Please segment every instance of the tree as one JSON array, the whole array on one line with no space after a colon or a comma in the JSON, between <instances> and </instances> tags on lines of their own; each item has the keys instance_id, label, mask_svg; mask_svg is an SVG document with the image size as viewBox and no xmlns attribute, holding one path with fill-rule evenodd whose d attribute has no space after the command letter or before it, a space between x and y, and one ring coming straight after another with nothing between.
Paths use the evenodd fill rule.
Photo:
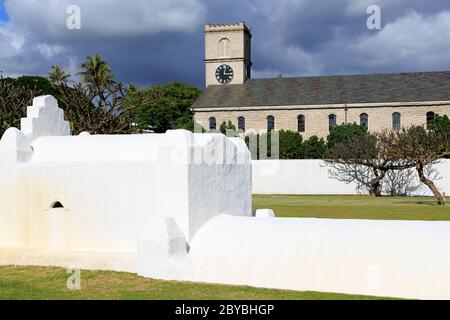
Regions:
<instances>
[{"instance_id":1,"label":"tree","mask_svg":"<svg viewBox=\"0 0 450 320\"><path fill-rule=\"evenodd\" d=\"M90 87L90 90L94 91L96 94L100 94L107 88L109 84L115 80L115 76L113 75L110 66L105 62L98 53L93 56L85 58L87 59L81 64L82 72L80 72L82 78L82 82L86 85Z\"/></svg>"},{"instance_id":2,"label":"tree","mask_svg":"<svg viewBox=\"0 0 450 320\"><path fill-rule=\"evenodd\" d=\"M272 157L272 147L274 143L277 143L274 157L275 155L280 159L322 159L327 149L326 143L323 138L319 139L317 136L313 136L304 142L303 141L303 137L297 132L286 130L279 130L261 134L255 134L251 133L245 136L245 140L248 147L256 150L251 150L254 159L264 159L267 157L262 153L266 152L268 157ZM262 145L267 145L262 151L261 147ZM277 135L272 135L275 132Z\"/></svg>"},{"instance_id":3,"label":"tree","mask_svg":"<svg viewBox=\"0 0 450 320\"><path fill-rule=\"evenodd\" d=\"M292 131L288 130L279 130L279 159L304 159L304 151L302 143L303 139L301 135L297 132Z\"/></svg>"},{"instance_id":4,"label":"tree","mask_svg":"<svg viewBox=\"0 0 450 320\"><path fill-rule=\"evenodd\" d=\"M70 124L72 134L76 135L82 132L86 131L92 134L124 134L135 133L137 130L126 117L126 112L121 109L123 98L128 90L118 83L107 91L110 98L103 103L99 103L99 99L97 95L81 83L76 83L72 88L64 85L56 87L59 105L64 110L66 119Z\"/></svg>"},{"instance_id":5,"label":"tree","mask_svg":"<svg viewBox=\"0 0 450 320\"><path fill-rule=\"evenodd\" d=\"M201 94L201 90L193 86L178 82L173 82L165 85L159 85L152 87L139 90L135 89L130 92L126 100L126 109L133 109L129 113L130 121L134 123L136 127L142 131L149 130L159 133L163 133L171 129L180 129L180 128L192 130L194 126L193 115L190 107Z\"/></svg>"},{"instance_id":6,"label":"tree","mask_svg":"<svg viewBox=\"0 0 450 320\"><path fill-rule=\"evenodd\" d=\"M27 106L31 105L33 99L37 94L36 90L17 85L12 79L5 79L0 76L0 138L9 127L20 127L20 119L26 115Z\"/></svg>"},{"instance_id":7,"label":"tree","mask_svg":"<svg viewBox=\"0 0 450 320\"><path fill-rule=\"evenodd\" d=\"M303 147L304 157L306 159L323 159L324 156L327 150L327 145L323 138L320 138L320 139L316 136L311 136L310 138L303 143Z\"/></svg>"},{"instance_id":8,"label":"tree","mask_svg":"<svg viewBox=\"0 0 450 320\"><path fill-rule=\"evenodd\" d=\"M65 118L70 124L72 134L78 134L86 130L93 134L117 134L138 132L138 128L130 120L130 114L134 112L134 107L126 104L126 98L130 90L136 90L131 86L124 86L121 82L116 82L111 70L105 61L98 55L89 58L82 64L81 81L68 85L68 73L54 65L49 73L53 85L48 79L41 77L25 76L14 79L9 79L0 78L0 131L1 135L9 127L19 127L21 118L26 115L26 107L32 103L32 99L38 95L49 94L55 96L65 113ZM152 104L160 97L152 94L136 99L136 106L143 104Z\"/></svg>"},{"instance_id":9,"label":"tree","mask_svg":"<svg viewBox=\"0 0 450 320\"><path fill-rule=\"evenodd\" d=\"M408 166L404 161L392 157L386 153L383 147L378 141L378 136L373 134L368 133L366 128L355 123L338 125L332 129L328 138L328 150L326 156L326 161L331 167L330 174L332 177L347 183L356 182L358 186L366 186L371 196L380 196L382 191L382 181L386 174L390 170L400 170Z\"/></svg>"},{"instance_id":10,"label":"tree","mask_svg":"<svg viewBox=\"0 0 450 320\"><path fill-rule=\"evenodd\" d=\"M224 121L220 126L220 128L219 129L222 134L229 136L236 136L237 134L236 126L230 121L228 121L228 123Z\"/></svg>"},{"instance_id":11,"label":"tree","mask_svg":"<svg viewBox=\"0 0 450 320\"><path fill-rule=\"evenodd\" d=\"M450 121L449 116L446 115L442 116L435 116L434 120L429 124L428 129L432 131L437 131L441 132L447 136L450 132Z\"/></svg>"},{"instance_id":12,"label":"tree","mask_svg":"<svg viewBox=\"0 0 450 320\"><path fill-rule=\"evenodd\" d=\"M442 138L447 141L450 140L450 121L449 116L445 115L443 116L436 116L433 121L429 124L428 129L433 132L436 132L442 135ZM447 154L442 157L446 158L450 158L450 155ZM446 150L450 152L450 149Z\"/></svg>"},{"instance_id":13,"label":"tree","mask_svg":"<svg viewBox=\"0 0 450 320\"><path fill-rule=\"evenodd\" d=\"M422 183L428 186L437 199L440 205L445 205L445 197L439 191L432 180L428 178L425 172L426 167L435 163L446 156L450 155L450 131L446 130L446 125L438 125L445 122L445 120L437 119L434 125L430 126L428 131L422 126L413 126L396 131L384 131L380 136L380 141L390 156L399 160L407 161L411 166L415 168Z\"/></svg>"},{"instance_id":14,"label":"tree","mask_svg":"<svg viewBox=\"0 0 450 320\"><path fill-rule=\"evenodd\" d=\"M356 181L360 185L366 185L371 196L381 196L381 183L386 174L390 170L401 170L411 167L411 163L406 160L396 157L390 153L386 152L384 145L379 142L378 135L367 133L359 136L358 135L348 138L341 142L336 143L326 154L325 160L331 167L331 176L337 179L348 183Z\"/></svg>"},{"instance_id":15,"label":"tree","mask_svg":"<svg viewBox=\"0 0 450 320\"><path fill-rule=\"evenodd\" d=\"M15 79L6 79L12 82L14 86L19 88L23 88L27 90L32 90L38 95L51 95L56 96L56 92L48 79L44 77L34 76L22 76Z\"/></svg>"},{"instance_id":16,"label":"tree","mask_svg":"<svg viewBox=\"0 0 450 320\"><path fill-rule=\"evenodd\" d=\"M58 100L61 108L65 111L65 116L71 126L71 133L76 134L86 131L92 134L124 134L137 132L138 128L130 121L130 114L134 111L134 107L130 106L126 103L126 98L130 90L135 90L130 86L125 86L120 82L116 82L111 70L105 61L102 60L98 54L88 58L81 66L83 70L81 71L82 78L80 82L76 82L73 86L68 86L66 82L58 82L53 85ZM153 103L160 97L156 96L147 96L144 100L136 100L136 107L143 103ZM60 73L65 73L62 69Z\"/></svg>"},{"instance_id":17,"label":"tree","mask_svg":"<svg viewBox=\"0 0 450 320\"><path fill-rule=\"evenodd\" d=\"M54 85L67 85L71 76L70 74L64 71L61 67L57 65L53 65L50 72L49 72L47 77L51 84Z\"/></svg>"},{"instance_id":18,"label":"tree","mask_svg":"<svg viewBox=\"0 0 450 320\"><path fill-rule=\"evenodd\" d=\"M271 159L304 159L304 153L302 143L302 137L299 133L288 130L282 130L278 131L273 131L256 135L251 133L245 137L246 145L251 149L257 149L252 151L252 157L255 159L267 159L268 157Z\"/></svg>"},{"instance_id":19,"label":"tree","mask_svg":"<svg viewBox=\"0 0 450 320\"><path fill-rule=\"evenodd\" d=\"M328 141L328 148L331 149L335 144L343 142L352 137L356 137L363 136L367 134L367 129L364 127L355 123L351 124L346 124L336 125L331 131L327 139Z\"/></svg>"}]
</instances>

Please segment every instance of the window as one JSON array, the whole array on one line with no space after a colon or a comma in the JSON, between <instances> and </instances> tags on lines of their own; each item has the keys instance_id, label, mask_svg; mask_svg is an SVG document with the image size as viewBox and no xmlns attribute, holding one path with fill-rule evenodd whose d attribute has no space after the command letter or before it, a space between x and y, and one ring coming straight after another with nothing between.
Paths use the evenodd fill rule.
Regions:
<instances>
[{"instance_id":1,"label":"window","mask_svg":"<svg viewBox=\"0 0 450 320\"><path fill-rule=\"evenodd\" d=\"M275 120L273 116L268 116L267 119L267 131L270 131L275 130Z\"/></svg>"},{"instance_id":2,"label":"window","mask_svg":"<svg viewBox=\"0 0 450 320\"><path fill-rule=\"evenodd\" d=\"M241 117L238 117L238 131L242 131L245 132L245 118L243 116L239 116Z\"/></svg>"},{"instance_id":3,"label":"window","mask_svg":"<svg viewBox=\"0 0 450 320\"><path fill-rule=\"evenodd\" d=\"M229 57L230 55L230 43L229 39L225 38L222 38L219 42L219 57Z\"/></svg>"},{"instance_id":4,"label":"window","mask_svg":"<svg viewBox=\"0 0 450 320\"><path fill-rule=\"evenodd\" d=\"M305 116L303 115L299 115L297 121L298 119L298 132L305 132Z\"/></svg>"},{"instance_id":5,"label":"window","mask_svg":"<svg viewBox=\"0 0 450 320\"><path fill-rule=\"evenodd\" d=\"M436 115L435 114L435 113L430 111L430 113L429 111L426 115L426 121L427 125L430 125L433 121L434 120Z\"/></svg>"},{"instance_id":6,"label":"window","mask_svg":"<svg viewBox=\"0 0 450 320\"><path fill-rule=\"evenodd\" d=\"M360 113L360 125L366 128L367 130L368 128L368 115L366 113L362 113L361 115Z\"/></svg>"},{"instance_id":7,"label":"window","mask_svg":"<svg viewBox=\"0 0 450 320\"><path fill-rule=\"evenodd\" d=\"M396 112L392 114L392 128L397 130L401 128L401 117L400 113Z\"/></svg>"},{"instance_id":8,"label":"window","mask_svg":"<svg viewBox=\"0 0 450 320\"><path fill-rule=\"evenodd\" d=\"M210 118L209 119L209 130L216 130L217 125L216 124L216 118L212 117Z\"/></svg>"},{"instance_id":9,"label":"window","mask_svg":"<svg viewBox=\"0 0 450 320\"><path fill-rule=\"evenodd\" d=\"M329 131L330 131L335 127L337 122L337 118L336 115L332 114L330 114L328 118L329 118Z\"/></svg>"}]
</instances>

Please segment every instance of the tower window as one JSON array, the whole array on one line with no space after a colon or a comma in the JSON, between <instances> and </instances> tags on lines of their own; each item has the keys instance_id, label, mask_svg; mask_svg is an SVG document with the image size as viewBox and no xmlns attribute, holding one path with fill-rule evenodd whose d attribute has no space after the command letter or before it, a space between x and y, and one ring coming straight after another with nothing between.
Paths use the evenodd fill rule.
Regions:
<instances>
[{"instance_id":1,"label":"tower window","mask_svg":"<svg viewBox=\"0 0 450 320\"><path fill-rule=\"evenodd\" d=\"M337 119L336 115L332 114L331 113L328 117L329 121L329 131L331 132L334 127L335 127L337 123Z\"/></svg>"},{"instance_id":2,"label":"tower window","mask_svg":"<svg viewBox=\"0 0 450 320\"><path fill-rule=\"evenodd\" d=\"M215 117L211 117L210 119L209 117L209 130L216 130L217 126L216 118Z\"/></svg>"},{"instance_id":3,"label":"tower window","mask_svg":"<svg viewBox=\"0 0 450 320\"><path fill-rule=\"evenodd\" d=\"M303 115L299 115L297 119L298 121L298 132L305 132L305 116Z\"/></svg>"},{"instance_id":4,"label":"tower window","mask_svg":"<svg viewBox=\"0 0 450 320\"><path fill-rule=\"evenodd\" d=\"M268 116L267 119L267 129L268 133L270 131L275 130L275 118L272 116Z\"/></svg>"},{"instance_id":5,"label":"tower window","mask_svg":"<svg viewBox=\"0 0 450 320\"><path fill-rule=\"evenodd\" d=\"M426 119L427 125L430 125L433 121L435 119L436 115L434 112L430 111L431 112L427 112L426 115Z\"/></svg>"},{"instance_id":6,"label":"tower window","mask_svg":"<svg viewBox=\"0 0 450 320\"><path fill-rule=\"evenodd\" d=\"M245 117L241 116L239 117L238 118L238 130L241 131L245 132Z\"/></svg>"},{"instance_id":7,"label":"tower window","mask_svg":"<svg viewBox=\"0 0 450 320\"><path fill-rule=\"evenodd\" d=\"M361 114L360 115L360 125L365 128L368 129L368 114L364 113L363 113Z\"/></svg>"},{"instance_id":8,"label":"tower window","mask_svg":"<svg viewBox=\"0 0 450 320\"><path fill-rule=\"evenodd\" d=\"M396 130L400 129L401 127L401 117L400 113L396 112L392 114L392 128Z\"/></svg>"},{"instance_id":9,"label":"tower window","mask_svg":"<svg viewBox=\"0 0 450 320\"><path fill-rule=\"evenodd\" d=\"M219 57L229 57L230 55L230 40L226 38L222 38L219 42Z\"/></svg>"}]
</instances>

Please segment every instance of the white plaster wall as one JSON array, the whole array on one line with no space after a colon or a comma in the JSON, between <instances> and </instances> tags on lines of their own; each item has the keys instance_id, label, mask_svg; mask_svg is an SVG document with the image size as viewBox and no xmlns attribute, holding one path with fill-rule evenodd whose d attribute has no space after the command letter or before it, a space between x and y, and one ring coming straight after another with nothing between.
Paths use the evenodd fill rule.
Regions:
<instances>
[{"instance_id":1,"label":"white plaster wall","mask_svg":"<svg viewBox=\"0 0 450 320\"><path fill-rule=\"evenodd\" d=\"M136 253L140 226L146 218L145 213L156 215L154 198L148 194L155 193L156 187L152 178L155 174L155 167L144 163L100 163L73 163L69 166L65 163L41 163L21 165L19 169L19 180L23 183L19 190L20 196L15 213L22 221L23 228L18 229L20 240L18 244L28 248L85 252ZM64 209L51 209L51 205L58 200L64 205Z\"/></svg>"},{"instance_id":2,"label":"white plaster wall","mask_svg":"<svg viewBox=\"0 0 450 320\"><path fill-rule=\"evenodd\" d=\"M33 105L27 108L27 117L21 119L21 130L26 136L28 141L31 142L37 138L44 136L65 136L70 135L70 127L68 122L64 121L64 114L63 110L59 108L57 100L52 96L46 95L48 96L40 96L33 99Z\"/></svg>"},{"instance_id":3,"label":"white plaster wall","mask_svg":"<svg viewBox=\"0 0 450 320\"><path fill-rule=\"evenodd\" d=\"M17 171L15 165L15 160L10 152L5 152L0 149L0 175L1 179L0 188L0 245L9 246L16 245L18 241L17 236L17 229L21 227L18 224L20 221L8 213L16 212L17 184Z\"/></svg>"},{"instance_id":4,"label":"white plaster wall","mask_svg":"<svg viewBox=\"0 0 450 320\"><path fill-rule=\"evenodd\" d=\"M328 171L329 169L323 161L319 160L252 160L253 184L253 194L304 194L319 195L336 194L349 195L361 193L357 189L354 183L348 184L330 178ZM441 177L436 183L440 189L448 195L450 195L450 160L443 160L434 167L439 173ZM424 186L412 193L418 195L431 195L431 192Z\"/></svg>"},{"instance_id":5,"label":"white plaster wall","mask_svg":"<svg viewBox=\"0 0 450 320\"><path fill-rule=\"evenodd\" d=\"M19 171L17 164L23 161L28 160L32 152L31 147L27 141L26 136L20 131L15 128L8 128L0 141L0 230L0 245L11 246L17 245L20 240L18 230L22 228L20 216L13 214L17 212L17 204L20 197L19 188L20 184L18 180Z\"/></svg>"},{"instance_id":6,"label":"white plaster wall","mask_svg":"<svg viewBox=\"0 0 450 320\"><path fill-rule=\"evenodd\" d=\"M83 135L66 137L62 136L50 136L36 139L32 144L34 151L30 163L39 163L50 162L55 163L100 162L123 163L138 161L145 162L153 162L157 161L160 147L168 143L164 135L158 134L145 134L141 135Z\"/></svg>"},{"instance_id":7,"label":"white plaster wall","mask_svg":"<svg viewBox=\"0 0 450 320\"><path fill-rule=\"evenodd\" d=\"M214 134L212 139L204 135L195 135L195 144L198 151L202 153L203 161L210 165L192 164L189 168L188 178L189 190L189 203L190 211L195 213L195 218L190 220L190 231L189 239L191 239L193 234L214 215L226 214L246 216L251 216L252 212L251 183L251 156L243 140L238 138L230 139L221 134ZM221 151L218 146L222 146Z\"/></svg>"},{"instance_id":8,"label":"white plaster wall","mask_svg":"<svg viewBox=\"0 0 450 320\"><path fill-rule=\"evenodd\" d=\"M17 137L23 137L14 130L0 142L0 172L3 178L0 182L0 251L0 264L11 263L49 265L75 265L91 268L136 271L140 262L139 255L145 254L145 260L140 269L145 275L158 276L164 273L164 261L170 253L159 255L166 247L171 248L171 240L159 236L167 233L166 226L160 221L170 220L174 228L179 228L178 249L193 237L198 229L212 217L221 214L251 216L251 167L250 154L242 141L238 139L229 139L220 134L194 134L180 129L163 134L112 136L47 136L34 139L31 160L18 161ZM57 201L61 202L65 208L52 209L51 205ZM143 247L160 248L161 250L140 251ZM159 261L150 265L151 269L145 269L148 261ZM105 254L110 254L111 262L104 259ZM218 153L222 149L229 152Z\"/></svg>"},{"instance_id":9,"label":"white plaster wall","mask_svg":"<svg viewBox=\"0 0 450 320\"><path fill-rule=\"evenodd\" d=\"M282 218L252 218L225 216L220 216L211 220L201 228L191 243L190 259L192 273L185 280L307 291L317 291L395 297L430 299L450 299L450 253L450 222L345 220ZM182 278L187 275L176 275Z\"/></svg>"}]
</instances>

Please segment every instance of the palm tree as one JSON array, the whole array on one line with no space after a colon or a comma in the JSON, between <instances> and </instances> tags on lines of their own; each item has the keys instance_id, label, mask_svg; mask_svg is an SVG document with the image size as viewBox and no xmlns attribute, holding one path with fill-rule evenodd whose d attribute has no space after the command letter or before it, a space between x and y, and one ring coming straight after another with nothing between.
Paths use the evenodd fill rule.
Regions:
<instances>
[{"instance_id":1,"label":"palm tree","mask_svg":"<svg viewBox=\"0 0 450 320\"><path fill-rule=\"evenodd\" d=\"M105 87L109 84L114 81L114 77L109 66L106 61L102 60L99 54L95 54L95 55L91 57L87 57L85 61L80 66L84 69L80 73L82 77L83 82L97 93L104 91Z\"/></svg>"},{"instance_id":2,"label":"palm tree","mask_svg":"<svg viewBox=\"0 0 450 320\"><path fill-rule=\"evenodd\" d=\"M48 78L52 85L67 85L71 76L70 74L66 72L58 65L53 65L49 73L48 74Z\"/></svg>"}]
</instances>

